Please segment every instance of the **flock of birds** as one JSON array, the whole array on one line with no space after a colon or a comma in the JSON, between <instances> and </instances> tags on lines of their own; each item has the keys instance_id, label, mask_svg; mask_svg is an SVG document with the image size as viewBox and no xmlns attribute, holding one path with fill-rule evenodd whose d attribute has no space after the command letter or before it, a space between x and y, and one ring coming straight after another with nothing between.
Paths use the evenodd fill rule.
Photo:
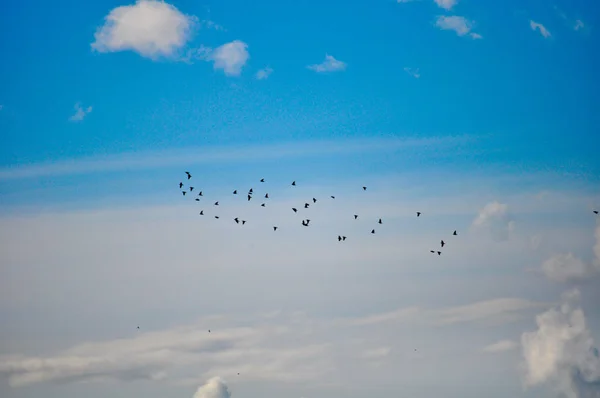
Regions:
<instances>
[{"instance_id":1,"label":"flock of birds","mask_svg":"<svg viewBox=\"0 0 600 398\"><path fill-rule=\"evenodd\" d=\"M195 188L191 185L188 185L187 190L183 181L179 181L179 187L184 198L189 193L190 197ZM247 202L251 201L253 199L254 191L251 187L247 193ZM239 218L240 217L236 217L231 220L238 224L245 225L247 221ZM194 201L200 202L203 195L203 191L198 191ZM308 227L310 223L311 219L304 219L300 222L302 226ZM338 235L337 238L338 242L346 241L347 237L343 235ZM439 250L430 250L430 253L434 254L441 255L443 251ZM192 176L190 172L186 171L185 173L188 181L192 179ZM439 242L442 249L447 243L443 239ZM310 208L310 200L304 204L304 209ZM298 208L294 207L290 209L295 213L298 213ZM264 199L269 199L269 193L264 193ZM453 230L452 236L458 236L457 230ZM419 211L416 212L416 217L419 217L423 214ZM236 189L231 193L234 195L238 195L238 190ZM359 214L353 214L354 220L359 218ZM376 223L381 224L384 223L380 217ZM200 210L199 215L204 217L204 210ZM593 214L599 215L599 210L593 210ZM372 235L376 233L375 227L370 231ZM219 206L219 201L215 201L213 206ZM260 206L262 207L266 207L266 202L262 202ZM277 231L279 227L277 226L273 226L273 231ZM312 204L316 203L317 199L313 197L312 200ZM292 181L291 186L296 186L296 181ZM264 183L265 179L261 178L259 183ZM219 215L214 215L214 219L219 219ZM363 185L362 190L366 191L367 187ZM335 195L331 195L330 198L335 199ZM207 333L211 333L210 328ZM138 325L137 330L141 329Z\"/></svg>"},{"instance_id":2,"label":"flock of birds","mask_svg":"<svg viewBox=\"0 0 600 398\"><path fill-rule=\"evenodd\" d=\"M185 196L189 193L194 192L195 187L191 185L187 185L187 191L183 181L179 181L179 187L183 196ZM252 201L255 190L251 187L247 193L247 201ZM245 225L247 221L239 218L240 217L236 217L231 220L238 224ZM199 190L195 198L195 201L200 202L203 196L203 191ZM310 219L303 219L300 225L307 227L310 225ZM338 235L337 238L338 242L346 241L347 237L343 235ZM430 250L430 253L440 255L442 254L442 250ZM193 177L190 172L186 171L185 173L188 181ZM311 200L303 204L304 209L309 208ZM298 208L292 206L291 210L295 213L298 213ZM446 244L445 240L441 240L440 243L442 249ZM269 199L269 194L268 192L264 194L264 199ZM236 189L231 193L234 195L238 195L238 190ZM354 220L359 218L359 214L353 214ZM381 224L384 223L380 217L376 223ZM374 234L377 232L374 227L369 233ZM199 212L199 216L204 216L204 209ZM419 211L416 212L416 217L420 217L422 213ZM219 201L215 201L213 206L219 206ZM260 206L262 207L266 207L266 202L262 202ZM277 232L278 226L272 226L273 230ZM313 197L312 200L312 204L316 203L317 199ZM455 229L452 236L457 236L458 234ZM296 186L296 181L292 181L291 186ZM261 178L259 183L264 183L265 179ZM367 186L362 186L363 191L367 190ZM219 215L214 215L214 219L219 219ZM335 199L335 195L331 195L330 198Z\"/></svg>"}]
</instances>

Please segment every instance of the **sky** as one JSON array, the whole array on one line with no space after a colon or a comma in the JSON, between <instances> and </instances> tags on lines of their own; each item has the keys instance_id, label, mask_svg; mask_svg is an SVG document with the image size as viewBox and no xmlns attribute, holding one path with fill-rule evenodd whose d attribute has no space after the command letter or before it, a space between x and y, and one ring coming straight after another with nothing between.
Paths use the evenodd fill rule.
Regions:
<instances>
[{"instance_id":1,"label":"sky","mask_svg":"<svg viewBox=\"0 0 600 398\"><path fill-rule=\"evenodd\" d=\"M600 215L600 143L598 35L600 4L584 0L478 2L466 0L295 1L108 1L51 3L33 0L2 3L0 18L0 313L0 396L8 398L134 397L255 398L266 396L317 397L522 397L599 398L600 390Z\"/></svg>"}]
</instances>

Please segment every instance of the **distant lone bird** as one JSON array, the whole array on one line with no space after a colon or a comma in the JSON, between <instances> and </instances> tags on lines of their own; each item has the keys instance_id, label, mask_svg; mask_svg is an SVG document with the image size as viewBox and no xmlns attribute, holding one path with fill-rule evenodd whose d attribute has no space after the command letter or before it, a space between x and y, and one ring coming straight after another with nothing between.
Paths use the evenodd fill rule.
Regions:
<instances>
[{"instance_id":1,"label":"distant lone bird","mask_svg":"<svg viewBox=\"0 0 600 398\"><path fill-rule=\"evenodd\" d=\"M269 194L267 192L265 195L265 198L269 198Z\"/></svg>"},{"instance_id":2,"label":"distant lone bird","mask_svg":"<svg viewBox=\"0 0 600 398\"><path fill-rule=\"evenodd\" d=\"M367 187L364 186L362 187L364 191L366 191Z\"/></svg>"},{"instance_id":3,"label":"distant lone bird","mask_svg":"<svg viewBox=\"0 0 600 398\"><path fill-rule=\"evenodd\" d=\"M355 221L358 217L358 215L354 215L354 216Z\"/></svg>"},{"instance_id":4,"label":"distant lone bird","mask_svg":"<svg viewBox=\"0 0 600 398\"><path fill-rule=\"evenodd\" d=\"M275 231L279 228L277 226L273 226L274 231Z\"/></svg>"},{"instance_id":5,"label":"distant lone bird","mask_svg":"<svg viewBox=\"0 0 600 398\"><path fill-rule=\"evenodd\" d=\"M194 200L199 202L200 200L201 199L197 198Z\"/></svg>"},{"instance_id":6,"label":"distant lone bird","mask_svg":"<svg viewBox=\"0 0 600 398\"><path fill-rule=\"evenodd\" d=\"M242 225L243 225L247 222L245 220L242 220Z\"/></svg>"},{"instance_id":7,"label":"distant lone bird","mask_svg":"<svg viewBox=\"0 0 600 398\"><path fill-rule=\"evenodd\" d=\"M342 236L342 240L345 241L346 239L346 237L344 236Z\"/></svg>"},{"instance_id":8,"label":"distant lone bird","mask_svg":"<svg viewBox=\"0 0 600 398\"><path fill-rule=\"evenodd\" d=\"M313 203L316 203L317 199L316 201L316 198L313 198Z\"/></svg>"},{"instance_id":9,"label":"distant lone bird","mask_svg":"<svg viewBox=\"0 0 600 398\"><path fill-rule=\"evenodd\" d=\"M311 220L307 219L306 220L306 224L308 225Z\"/></svg>"},{"instance_id":10,"label":"distant lone bird","mask_svg":"<svg viewBox=\"0 0 600 398\"><path fill-rule=\"evenodd\" d=\"M455 236L457 235L457 231L455 230L453 233L454 237Z\"/></svg>"},{"instance_id":11,"label":"distant lone bird","mask_svg":"<svg viewBox=\"0 0 600 398\"><path fill-rule=\"evenodd\" d=\"M208 330L209 333L212 333L210 332L212 331Z\"/></svg>"},{"instance_id":12,"label":"distant lone bird","mask_svg":"<svg viewBox=\"0 0 600 398\"><path fill-rule=\"evenodd\" d=\"M200 215L204 215L203 210L201 210L199 214Z\"/></svg>"},{"instance_id":13,"label":"distant lone bird","mask_svg":"<svg viewBox=\"0 0 600 398\"><path fill-rule=\"evenodd\" d=\"M249 194L252 194L253 193L253 189L251 188L250 187Z\"/></svg>"},{"instance_id":14,"label":"distant lone bird","mask_svg":"<svg viewBox=\"0 0 600 398\"><path fill-rule=\"evenodd\" d=\"M214 203L215 206L218 206L219 204L218 200L217 202Z\"/></svg>"},{"instance_id":15,"label":"distant lone bird","mask_svg":"<svg viewBox=\"0 0 600 398\"><path fill-rule=\"evenodd\" d=\"M189 188L190 192L192 192L194 188L195 187L191 186Z\"/></svg>"},{"instance_id":16,"label":"distant lone bird","mask_svg":"<svg viewBox=\"0 0 600 398\"><path fill-rule=\"evenodd\" d=\"M442 239L440 243L442 248L444 247L445 243Z\"/></svg>"},{"instance_id":17,"label":"distant lone bird","mask_svg":"<svg viewBox=\"0 0 600 398\"><path fill-rule=\"evenodd\" d=\"M297 210L296 208L292 208L292 209L296 214Z\"/></svg>"},{"instance_id":18,"label":"distant lone bird","mask_svg":"<svg viewBox=\"0 0 600 398\"><path fill-rule=\"evenodd\" d=\"M264 207L265 207L265 203L262 203L261 206Z\"/></svg>"},{"instance_id":19,"label":"distant lone bird","mask_svg":"<svg viewBox=\"0 0 600 398\"><path fill-rule=\"evenodd\" d=\"M187 170L185 173L187 176L188 181L192 176L191 175Z\"/></svg>"},{"instance_id":20,"label":"distant lone bird","mask_svg":"<svg viewBox=\"0 0 600 398\"><path fill-rule=\"evenodd\" d=\"M261 182L265 182L264 178L263 178L259 181Z\"/></svg>"},{"instance_id":21,"label":"distant lone bird","mask_svg":"<svg viewBox=\"0 0 600 398\"><path fill-rule=\"evenodd\" d=\"M435 251L434 250L430 250L431 253L435 254Z\"/></svg>"},{"instance_id":22,"label":"distant lone bird","mask_svg":"<svg viewBox=\"0 0 600 398\"><path fill-rule=\"evenodd\" d=\"M137 327L138 331L140 328L138 325Z\"/></svg>"},{"instance_id":23,"label":"distant lone bird","mask_svg":"<svg viewBox=\"0 0 600 398\"><path fill-rule=\"evenodd\" d=\"M249 195L248 193L247 200L250 201L252 197L250 194Z\"/></svg>"},{"instance_id":24,"label":"distant lone bird","mask_svg":"<svg viewBox=\"0 0 600 398\"><path fill-rule=\"evenodd\" d=\"M237 194L237 190L235 190L234 189L233 194Z\"/></svg>"},{"instance_id":25,"label":"distant lone bird","mask_svg":"<svg viewBox=\"0 0 600 398\"><path fill-rule=\"evenodd\" d=\"M379 219L378 222L380 224L382 224L382 219Z\"/></svg>"},{"instance_id":26,"label":"distant lone bird","mask_svg":"<svg viewBox=\"0 0 600 398\"><path fill-rule=\"evenodd\" d=\"M180 190L182 188L184 184L181 182L180 181L179 185Z\"/></svg>"},{"instance_id":27,"label":"distant lone bird","mask_svg":"<svg viewBox=\"0 0 600 398\"><path fill-rule=\"evenodd\" d=\"M305 222L305 220L301 220L303 221L301 222L303 226L308 226L308 223Z\"/></svg>"},{"instance_id":28,"label":"distant lone bird","mask_svg":"<svg viewBox=\"0 0 600 398\"><path fill-rule=\"evenodd\" d=\"M592 212L595 214L599 214L599 211L595 210Z\"/></svg>"},{"instance_id":29,"label":"distant lone bird","mask_svg":"<svg viewBox=\"0 0 600 398\"><path fill-rule=\"evenodd\" d=\"M219 216L215 216L215 219L219 219Z\"/></svg>"},{"instance_id":30,"label":"distant lone bird","mask_svg":"<svg viewBox=\"0 0 600 398\"><path fill-rule=\"evenodd\" d=\"M332 199L335 199L335 196L331 196Z\"/></svg>"},{"instance_id":31,"label":"distant lone bird","mask_svg":"<svg viewBox=\"0 0 600 398\"><path fill-rule=\"evenodd\" d=\"M421 214L421 212L416 212L418 218Z\"/></svg>"},{"instance_id":32,"label":"distant lone bird","mask_svg":"<svg viewBox=\"0 0 600 398\"><path fill-rule=\"evenodd\" d=\"M309 207L309 203L305 203L304 208L308 208Z\"/></svg>"},{"instance_id":33,"label":"distant lone bird","mask_svg":"<svg viewBox=\"0 0 600 398\"><path fill-rule=\"evenodd\" d=\"M342 239L342 237L340 236L338 236L338 241L341 241Z\"/></svg>"},{"instance_id":34,"label":"distant lone bird","mask_svg":"<svg viewBox=\"0 0 600 398\"><path fill-rule=\"evenodd\" d=\"M183 196L187 195L186 194L186 191L182 191Z\"/></svg>"},{"instance_id":35,"label":"distant lone bird","mask_svg":"<svg viewBox=\"0 0 600 398\"><path fill-rule=\"evenodd\" d=\"M371 234L375 234L375 231L374 228L371 232Z\"/></svg>"},{"instance_id":36,"label":"distant lone bird","mask_svg":"<svg viewBox=\"0 0 600 398\"><path fill-rule=\"evenodd\" d=\"M198 195L199 196L203 196L203 192L201 190Z\"/></svg>"},{"instance_id":37,"label":"distant lone bird","mask_svg":"<svg viewBox=\"0 0 600 398\"><path fill-rule=\"evenodd\" d=\"M437 254L440 255L441 255L441 251L437 251Z\"/></svg>"},{"instance_id":38,"label":"distant lone bird","mask_svg":"<svg viewBox=\"0 0 600 398\"><path fill-rule=\"evenodd\" d=\"M234 218L234 221L239 224L239 220L236 216L236 218Z\"/></svg>"},{"instance_id":39,"label":"distant lone bird","mask_svg":"<svg viewBox=\"0 0 600 398\"><path fill-rule=\"evenodd\" d=\"M294 186L296 186L296 182L294 180L291 185Z\"/></svg>"}]
</instances>

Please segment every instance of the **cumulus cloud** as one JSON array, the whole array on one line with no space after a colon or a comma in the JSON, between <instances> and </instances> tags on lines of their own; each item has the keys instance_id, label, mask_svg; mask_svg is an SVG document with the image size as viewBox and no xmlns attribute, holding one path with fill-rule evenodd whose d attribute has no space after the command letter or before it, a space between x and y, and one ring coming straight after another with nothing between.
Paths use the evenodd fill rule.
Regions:
<instances>
[{"instance_id":1,"label":"cumulus cloud","mask_svg":"<svg viewBox=\"0 0 600 398\"><path fill-rule=\"evenodd\" d=\"M406 67L405 66L404 71L415 78L419 78L420 76L419 68L414 68Z\"/></svg>"},{"instance_id":2,"label":"cumulus cloud","mask_svg":"<svg viewBox=\"0 0 600 398\"><path fill-rule=\"evenodd\" d=\"M336 59L332 56L326 53L325 59L322 63L309 65L306 67L309 69L319 73L330 72L342 71L346 69L347 65L343 62Z\"/></svg>"},{"instance_id":3,"label":"cumulus cloud","mask_svg":"<svg viewBox=\"0 0 600 398\"><path fill-rule=\"evenodd\" d=\"M438 7L448 10L450 10L457 4L457 0L434 0Z\"/></svg>"},{"instance_id":4,"label":"cumulus cloud","mask_svg":"<svg viewBox=\"0 0 600 398\"><path fill-rule=\"evenodd\" d=\"M530 20L530 26L532 30L536 31L536 30L545 38L547 38L551 36L550 32L544 27L545 26L532 20Z\"/></svg>"},{"instance_id":5,"label":"cumulus cloud","mask_svg":"<svg viewBox=\"0 0 600 398\"><path fill-rule=\"evenodd\" d=\"M239 76L244 66L249 58L248 45L240 40L234 40L234 41L224 44L210 52L207 56L208 59L214 62L214 69L221 69L226 76Z\"/></svg>"},{"instance_id":6,"label":"cumulus cloud","mask_svg":"<svg viewBox=\"0 0 600 398\"><path fill-rule=\"evenodd\" d=\"M450 30L455 32L458 36L462 36L469 35L473 39L481 39L482 37L480 34L471 32L474 23L461 16L438 16L436 23L437 27L443 30Z\"/></svg>"},{"instance_id":7,"label":"cumulus cloud","mask_svg":"<svg viewBox=\"0 0 600 398\"><path fill-rule=\"evenodd\" d=\"M89 106L85 109L81 107L81 103L77 102L74 107L75 111L75 113L68 119L71 121L77 122L78 121L82 121L85 117L88 114L92 112L92 106Z\"/></svg>"},{"instance_id":8,"label":"cumulus cloud","mask_svg":"<svg viewBox=\"0 0 600 398\"><path fill-rule=\"evenodd\" d=\"M503 204L497 201L493 201L485 205L479 212L472 224L473 228L487 230L495 240L502 241L507 240L514 229L514 222L510 218L507 204Z\"/></svg>"},{"instance_id":9,"label":"cumulus cloud","mask_svg":"<svg viewBox=\"0 0 600 398\"><path fill-rule=\"evenodd\" d=\"M269 67L265 67L265 68L258 70L255 76L257 78L255 79L261 80L266 79L272 74L273 70L273 69Z\"/></svg>"},{"instance_id":10,"label":"cumulus cloud","mask_svg":"<svg viewBox=\"0 0 600 398\"><path fill-rule=\"evenodd\" d=\"M193 396L193 398L230 398L231 396L228 387L224 381L219 377L213 377L204 384L198 388L196 392Z\"/></svg>"},{"instance_id":11,"label":"cumulus cloud","mask_svg":"<svg viewBox=\"0 0 600 398\"><path fill-rule=\"evenodd\" d=\"M585 314L579 304L580 292L576 289L563 294L561 305L536 316L537 330L530 332L523 333L521 339L524 360L523 367L526 386L534 386L544 384L548 384L568 398L600 397L600 357L594 343L591 333L586 324Z\"/></svg>"},{"instance_id":12,"label":"cumulus cloud","mask_svg":"<svg viewBox=\"0 0 600 398\"><path fill-rule=\"evenodd\" d=\"M596 241L593 250L593 258L591 262L587 262L570 252L565 254L555 254L542 263L541 269L547 278L553 281L562 283L569 282L575 282L584 280L596 276L600 275L600 223L596 228L594 236Z\"/></svg>"},{"instance_id":13,"label":"cumulus cloud","mask_svg":"<svg viewBox=\"0 0 600 398\"><path fill-rule=\"evenodd\" d=\"M517 348L518 344L516 342L509 340L502 340L484 347L482 351L486 353L498 353L512 350L516 348Z\"/></svg>"},{"instance_id":14,"label":"cumulus cloud","mask_svg":"<svg viewBox=\"0 0 600 398\"><path fill-rule=\"evenodd\" d=\"M116 7L106 16L104 25L99 28L95 34L95 40L90 47L99 52L114 52L132 50L146 58L155 59L161 57L173 57L187 43L191 36L194 27L197 23L197 18L183 14L175 7L165 2L156 0L139 0L133 5Z\"/></svg>"}]
</instances>

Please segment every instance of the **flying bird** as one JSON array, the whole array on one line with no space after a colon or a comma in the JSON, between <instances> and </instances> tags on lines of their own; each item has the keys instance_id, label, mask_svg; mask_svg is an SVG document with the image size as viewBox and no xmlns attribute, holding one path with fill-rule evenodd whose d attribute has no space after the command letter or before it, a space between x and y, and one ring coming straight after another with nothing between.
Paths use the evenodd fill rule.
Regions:
<instances>
[{"instance_id":1,"label":"flying bird","mask_svg":"<svg viewBox=\"0 0 600 398\"><path fill-rule=\"evenodd\" d=\"M215 219L219 219L219 216L215 216Z\"/></svg>"},{"instance_id":2,"label":"flying bird","mask_svg":"<svg viewBox=\"0 0 600 398\"><path fill-rule=\"evenodd\" d=\"M210 332L212 331L208 330L209 333L212 333Z\"/></svg>"},{"instance_id":3,"label":"flying bird","mask_svg":"<svg viewBox=\"0 0 600 398\"><path fill-rule=\"evenodd\" d=\"M262 203L261 206L264 207L265 207L265 203Z\"/></svg>"},{"instance_id":4,"label":"flying bird","mask_svg":"<svg viewBox=\"0 0 600 398\"><path fill-rule=\"evenodd\" d=\"M375 234L375 231L374 228L371 232L371 234Z\"/></svg>"},{"instance_id":5,"label":"flying bird","mask_svg":"<svg viewBox=\"0 0 600 398\"><path fill-rule=\"evenodd\" d=\"M378 221L379 224L382 224L382 220L381 217Z\"/></svg>"},{"instance_id":6,"label":"flying bird","mask_svg":"<svg viewBox=\"0 0 600 398\"><path fill-rule=\"evenodd\" d=\"M236 216L236 218L234 218L234 221L239 224L239 220Z\"/></svg>"},{"instance_id":7,"label":"flying bird","mask_svg":"<svg viewBox=\"0 0 600 398\"><path fill-rule=\"evenodd\" d=\"M342 236L342 240L345 241L346 239L346 237L344 236Z\"/></svg>"},{"instance_id":8,"label":"flying bird","mask_svg":"<svg viewBox=\"0 0 600 398\"><path fill-rule=\"evenodd\" d=\"M273 226L274 231L275 231L279 228L277 226Z\"/></svg>"},{"instance_id":9,"label":"flying bird","mask_svg":"<svg viewBox=\"0 0 600 398\"><path fill-rule=\"evenodd\" d=\"M421 214L421 212L416 212L418 218Z\"/></svg>"},{"instance_id":10,"label":"flying bird","mask_svg":"<svg viewBox=\"0 0 600 398\"><path fill-rule=\"evenodd\" d=\"M253 193L253 189L251 188L250 187L249 194L252 194Z\"/></svg>"},{"instance_id":11,"label":"flying bird","mask_svg":"<svg viewBox=\"0 0 600 398\"><path fill-rule=\"evenodd\" d=\"M265 195L265 198L269 198L269 194L267 192Z\"/></svg>"},{"instance_id":12,"label":"flying bird","mask_svg":"<svg viewBox=\"0 0 600 398\"><path fill-rule=\"evenodd\" d=\"M242 225L243 225L247 222L245 220L242 220Z\"/></svg>"},{"instance_id":13,"label":"flying bird","mask_svg":"<svg viewBox=\"0 0 600 398\"><path fill-rule=\"evenodd\" d=\"M304 208L308 208L309 207L309 203L305 203Z\"/></svg>"},{"instance_id":14,"label":"flying bird","mask_svg":"<svg viewBox=\"0 0 600 398\"><path fill-rule=\"evenodd\" d=\"M437 251L437 254L440 255L441 255L441 251Z\"/></svg>"},{"instance_id":15,"label":"flying bird","mask_svg":"<svg viewBox=\"0 0 600 398\"><path fill-rule=\"evenodd\" d=\"M191 186L189 188L190 192L192 192L194 188L195 187Z\"/></svg>"},{"instance_id":16,"label":"flying bird","mask_svg":"<svg viewBox=\"0 0 600 398\"><path fill-rule=\"evenodd\" d=\"M181 182L180 181L179 185L180 190L182 188L184 184Z\"/></svg>"},{"instance_id":17,"label":"flying bird","mask_svg":"<svg viewBox=\"0 0 600 398\"><path fill-rule=\"evenodd\" d=\"M296 208L292 208L292 209L296 214L297 210Z\"/></svg>"},{"instance_id":18,"label":"flying bird","mask_svg":"<svg viewBox=\"0 0 600 398\"><path fill-rule=\"evenodd\" d=\"M263 178L259 181L261 182L265 182L264 178Z\"/></svg>"},{"instance_id":19,"label":"flying bird","mask_svg":"<svg viewBox=\"0 0 600 398\"><path fill-rule=\"evenodd\" d=\"M291 185L294 186L296 186L296 182L294 180Z\"/></svg>"},{"instance_id":20,"label":"flying bird","mask_svg":"<svg viewBox=\"0 0 600 398\"><path fill-rule=\"evenodd\" d=\"M247 197L248 199L246 200L250 201L252 197L249 193Z\"/></svg>"},{"instance_id":21,"label":"flying bird","mask_svg":"<svg viewBox=\"0 0 600 398\"><path fill-rule=\"evenodd\" d=\"M599 211L595 210L592 212L595 214L599 214Z\"/></svg>"},{"instance_id":22,"label":"flying bird","mask_svg":"<svg viewBox=\"0 0 600 398\"><path fill-rule=\"evenodd\" d=\"M440 243L442 248L444 247L445 243L442 239Z\"/></svg>"},{"instance_id":23,"label":"flying bird","mask_svg":"<svg viewBox=\"0 0 600 398\"><path fill-rule=\"evenodd\" d=\"M200 215L204 215L203 210L201 210L199 214Z\"/></svg>"},{"instance_id":24,"label":"flying bird","mask_svg":"<svg viewBox=\"0 0 600 398\"><path fill-rule=\"evenodd\" d=\"M455 230L453 233L454 237L455 236L457 235L457 231Z\"/></svg>"},{"instance_id":25,"label":"flying bird","mask_svg":"<svg viewBox=\"0 0 600 398\"><path fill-rule=\"evenodd\" d=\"M355 214L354 217L355 221L358 217L358 215Z\"/></svg>"},{"instance_id":26,"label":"flying bird","mask_svg":"<svg viewBox=\"0 0 600 398\"><path fill-rule=\"evenodd\" d=\"M199 202L201 200L198 198L194 198L196 199L194 200Z\"/></svg>"},{"instance_id":27,"label":"flying bird","mask_svg":"<svg viewBox=\"0 0 600 398\"><path fill-rule=\"evenodd\" d=\"M341 241L342 239L342 237L340 236L338 236L338 241Z\"/></svg>"},{"instance_id":28,"label":"flying bird","mask_svg":"<svg viewBox=\"0 0 600 398\"><path fill-rule=\"evenodd\" d=\"M186 191L182 191L183 196L187 195L186 194Z\"/></svg>"},{"instance_id":29,"label":"flying bird","mask_svg":"<svg viewBox=\"0 0 600 398\"><path fill-rule=\"evenodd\" d=\"M237 190L235 190L234 189L233 194L237 194Z\"/></svg>"},{"instance_id":30,"label":"flying bird","mask_svg":"<svg viewBox=\"0 0 600 398\"><path fill-rule=\"evenodd\" d=\"M434 250L430 250L431 253L435 254L435 251Z\"/></svg>"},{"instance_id":31,"label":"flying bird","mask_svg":"<svg viewBox=\"0 0 600 398\"><path fill-rule=\"evenodd\" d=\"M187 176L188 181L192 176L191 175L187 170L185 173Z\"/></svg>"},{"instance_id":32,"label":"flying bird","mask_svg":"<svg viewBox=\"0 0 600 398\"><path fill-rule=\"evenodd\" d=\"M364 191L366 191L367 187L364 186L362 187Z\"/></svg>"},{"instance_id":33,"label":"flying bird","mask_svg":"<svg viewBox=\"0 0 600 398\"><path fill-rule=\"evenodd\" d=\"M138 331L140 328L138 325L137 327Z\"/></svg>"},{"instance_id":34,"label":"flying bird","mask_svg":"<svg viewBox=\"0 0 600 398\"><path fill-rule=\"evenodd\" d=\"M215 206L218 206L219 204L218 200L217 202L214 203Z\"/></svg>"},{"instance_id":35,"label":"flying bird","mask_svg":"<svg viewBox=\"0 0 600 398\"><path fill-rule=\"evenodd\" d=\"M313 198L313 203L316 203L317 199L315 198Z\"/></svg>"},{"instance_id":36,"label":"flying bird","mask_svg":"<svg viewBox=\"0 0 600 398\"><path fill-rule=\"evenodd\" d=\"M201 190L198 195L199 196L203 196L203 192Z\"/></svg>"},{"instance_id":37,"label":"flying bird","mask_svg":"<svg viewBox=\"0 0 600 398\"><path fill-rule=\"evenodd\" d=\"M335 199L335 196L331 196L332 199Z\"/></svg>"}]
</instances>

